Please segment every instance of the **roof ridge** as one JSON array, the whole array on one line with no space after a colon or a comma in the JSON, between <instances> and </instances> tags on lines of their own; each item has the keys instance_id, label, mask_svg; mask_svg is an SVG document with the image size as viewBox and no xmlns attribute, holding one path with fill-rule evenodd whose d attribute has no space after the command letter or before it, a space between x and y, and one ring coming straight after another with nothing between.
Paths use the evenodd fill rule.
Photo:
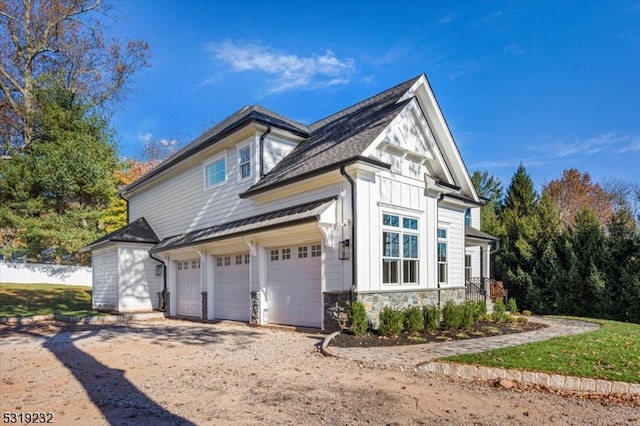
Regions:
<instances>
[{"instance_id":1,"label":"roof ridge","mask_svg":"<svg viewBox=\"0 0 640 426\"><path fill-rule=\"evenodd\" d=\"M341 110L310 124L308 127L312 131L333 119L337 118L356 110L360 108L364 104L370 103L374 98L382 97L386 94L395 90L399 87L405 85L410 82L414 82L424 75L422 73L414 77L405 81L395 85L383 91L373 95L367 98L349 106Z\"/></svg>"}]
</instances>

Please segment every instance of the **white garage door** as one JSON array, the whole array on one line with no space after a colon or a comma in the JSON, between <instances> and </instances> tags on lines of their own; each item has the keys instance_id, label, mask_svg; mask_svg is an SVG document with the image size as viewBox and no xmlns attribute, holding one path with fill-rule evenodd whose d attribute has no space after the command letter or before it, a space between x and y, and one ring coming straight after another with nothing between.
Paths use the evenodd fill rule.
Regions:
<instances>
[{"instance_id":1,"label":"white garage door","mask_svg":"<svg viewBox=\"0 0 640 426\"><path fill-rule=\"evenodd\" d=\"M249 264L250 260L249 253L243 253L235 255L216 257L215 280L215 317L219 319L226 319L249 322L250 309Z\"/></svg>"},{"instance_id":2,"label":"white garage door","mask_svg":"<svg viewBox=\"0 0 640 426\"><path fill-rule=\"evenodd\" d=\"M321 246L319 243L303 246L297 246L268 249L268 286L267 299L269 311L269 323L310 327L321 328L321 309L322 305L321 290Z\"/></svg>"},{"instance_id":3,"label":"white garage door","mask_svg":"<svg viewBox=\"0 0 640 426\"><path fill-rule=\"evenodd\" d=\"M200 260L195 259L191 260L177 262L177 314L183 316L201 317L201 291Z\"/></svg>"}]
</instances>

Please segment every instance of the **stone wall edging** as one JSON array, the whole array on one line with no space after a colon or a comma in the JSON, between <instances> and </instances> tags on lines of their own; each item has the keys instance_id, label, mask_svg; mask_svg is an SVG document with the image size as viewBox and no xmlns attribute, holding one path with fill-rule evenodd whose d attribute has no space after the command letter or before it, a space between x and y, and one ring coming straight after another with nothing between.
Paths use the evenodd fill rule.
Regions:
<instances>
[{"instance_id":1,"label":"stone wall edging","mask_svg":"<svg viewBox=\"0 0 640 426\"><path fill-rule=\"evenodd\" d=\"M53 321L53 320L76 324L107 324L124 323L132 321L159 320L165 319L165 314L161 312L153 312L151 313L140 313L118 314L106 316L92 316L80 317L60 315L56 314L50 315L39 315L20 317L0 317L0 324L8 325L21 324L29 324L46 321Z\"/></svg>"},{"instance_id":2,"label":"stone wall edging","mask_svg":"<svg viewBox=\"0 0 640 426\"><path fill-rule=\"evenodd\" d=\"M418 366L417 370L422 372L470 380L497 380L504 379L515 383L537 385L553 389L568 391L607 394L613 393L622 394L640 395L640 384L605 380L540 372L506 369L436 361L432 361Z\"/></svg>"}]
</instances>

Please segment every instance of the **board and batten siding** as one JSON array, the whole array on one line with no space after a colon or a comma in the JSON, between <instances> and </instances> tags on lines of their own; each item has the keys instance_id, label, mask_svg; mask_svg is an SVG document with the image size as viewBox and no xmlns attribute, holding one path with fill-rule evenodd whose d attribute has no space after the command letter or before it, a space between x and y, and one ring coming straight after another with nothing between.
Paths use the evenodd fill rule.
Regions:
<instances>
[{"instance_id":1,"label":"board and batten siding","mask_svg":"<svg viewBox=\"0 0 640 426\"><path fill-rule=\"evenodd\" d=\"M107 309L109 310L118 308L118 249L116 245L108 248L100 250L96 250L92 252L92 270L93 276L92 305L94 309Z\"/></svg>"}]
</instances>

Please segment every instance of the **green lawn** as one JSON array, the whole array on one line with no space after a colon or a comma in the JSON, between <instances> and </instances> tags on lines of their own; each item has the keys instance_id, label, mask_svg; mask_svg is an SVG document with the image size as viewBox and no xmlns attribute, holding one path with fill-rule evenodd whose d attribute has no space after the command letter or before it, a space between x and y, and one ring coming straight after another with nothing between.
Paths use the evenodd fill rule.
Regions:
<instances>
[{"instance_id":1,"label":"green lawn","mask_svg":"<svg viewBox=\"0 0 640 426\"><path fill-rule=\"evenodd\" d=\"M571 318L599 323L603 326L599 330L578 335L556 338L547 341L527 344L475 354L464 355L446 358L448 360L462 363L512 369L517 369L625 382L640 383L640 324L624 323L612 321L577 318Z\"/></svg>"},{"instance_id":2,"label":"green lawn","mask_svg":"<svg viewBox=\"0 0 640 426\"><path fill-rule=\"evenodd\" d=\"M39 284L0 284L0 317L28 316L37 315L59 314L71 316L86 316L103 315L91 309L92 288L88 286L74 286Z\"/></svg>"}]
</instances>

